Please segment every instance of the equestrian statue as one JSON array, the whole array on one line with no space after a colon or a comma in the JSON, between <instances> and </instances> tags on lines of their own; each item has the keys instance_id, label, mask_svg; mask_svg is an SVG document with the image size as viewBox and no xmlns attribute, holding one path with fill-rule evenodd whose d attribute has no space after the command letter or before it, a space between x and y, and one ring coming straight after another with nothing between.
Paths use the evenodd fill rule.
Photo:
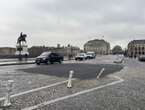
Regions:
<instances>
[{"instance_id":1,"label":"equestrian statue","mask_svg":"<svg viewBox=\"0 0 145 110\"><path fill-rule=\"evenodd\" d=\"M21 42L25 42L26 44L26 39L27 35L22 33L21 31L20 36L17 40L17 44L21 44Z\"/></svg>"},{"instance_id":2,"label":"equestrian statue","mask_svg":"<svg viewBox=\"0 0 145 110\"><path fill-rule=\"evenodd\" d=\"M17 40L16 51L17 49L16 54L17 55L19 56L19 60L22 60L23 55L26 59L29 54L28 51L28 47L26 43L27 43L26 40L27 35L22 33L21 31L20 35Z\"/></svg>"}]
</instances>

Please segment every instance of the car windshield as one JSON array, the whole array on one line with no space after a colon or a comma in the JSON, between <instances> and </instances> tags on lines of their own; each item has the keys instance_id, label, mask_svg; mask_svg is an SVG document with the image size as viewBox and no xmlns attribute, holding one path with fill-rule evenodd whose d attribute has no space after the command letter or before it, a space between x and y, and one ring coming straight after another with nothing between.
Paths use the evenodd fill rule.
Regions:
<instances>
[{"instance_id":1,"label":"car windshield","mask_svg":"<svg viewBox=\"0 0 145 110\"><path fill-rule=\"evenodd\" d=\"M87 55L92 55L92 53L87 53Z\"/></svg>"},{"instance_id":2,"label":"car windshield","mask_svg":"<svg viewBox=\"0 0 145 110\"><path fill-rule=\"evenodd\" d=\"M85 56L85 54L84 53L80 53L79 56Z\"/></svg>"},{"instance_id":3,"label":"car windshield","mask_svg":"<svg viewBox=\"0 0 145 110\"><path fill-rule=\"evenodd\" d=\"M50 53L51 52L44 52L39 56L48 56Z\"/></svg>"}]
</instances>

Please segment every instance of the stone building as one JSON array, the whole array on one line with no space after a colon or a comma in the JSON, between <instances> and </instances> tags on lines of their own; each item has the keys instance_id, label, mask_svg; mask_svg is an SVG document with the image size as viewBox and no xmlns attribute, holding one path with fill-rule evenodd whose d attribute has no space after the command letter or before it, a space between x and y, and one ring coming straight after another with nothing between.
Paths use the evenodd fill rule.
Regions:
<instances>
[{"instance_id":1,"label":"stone building","mask_svg":"<svg viewBox=\"0 0 145 110\"><path fill-rule=\"evenodd\" d=\"M94 39L96 40L91 40L84 44L84 50L85 52L92 51L93 51L97 54L106 55L104 54L109 54L110 52L110 44L106 41L102 39Z\"/></svg>"},{"instance_id":2,"label":"stone building","mask_svg":"<svg viewBox=\"0 0 145 110\"><path fill-rule=\"evenodd\" d=\"M127 52L129 57L137 57L141 55L145 55L145 40L134 40L130 42L129 41L128 48Z\"/></svg>"},{"instance_id":3,"label":"stone building","mask_svg":"<svg viewBox=\"0 0 145 110\"><path fill-rule=\"evenodd\" d=\"M15 55L16 48L15 50L15 48L7 47L1 47L0 50L0 55Z\"/></svg>"},{"instance_id":4,"label":"stone building","mask_svg":"<svg viewBox=\"0 0 145 110\"><path fill-rule=\"evenodd\" d=\"M80 48L73 46L69 45L65 47L64 46L60 46L60 45L56 47L52 47L38 46L34 46L30 48L29 49L29 53L30 57L35 57L41 54L42 52L47 51L56 52L64 56L74 56L78 53L80 52Z\"/></svg>"},{"instance_id":5,"label":"stone building","mask_svg":"<svg viewBox=\"0 0 145 110\"><path fill-rule=\"evenodd\" d=\"M11 47L0 47L0 58L14 58L15 56L16 49Z\"/></svg>"}]
</instances>

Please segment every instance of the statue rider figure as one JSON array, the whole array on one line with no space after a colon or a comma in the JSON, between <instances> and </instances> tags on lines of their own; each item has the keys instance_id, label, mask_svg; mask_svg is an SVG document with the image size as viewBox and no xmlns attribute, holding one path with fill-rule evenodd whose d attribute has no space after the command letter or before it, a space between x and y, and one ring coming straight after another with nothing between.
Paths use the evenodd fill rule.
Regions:
<instances>
[{"instance_id":1,"label":"statue rider figure","mask_svg":"<svg viewBox=\"0 0 145 110\"><path fill-rule=\"evenodd\" d=\"M19 51L19 59L21 62L22 58L22 53L23 49L22 44L23 43L25 42L26 44L26 39L27 35L22 33L21 31L20 35L17 40L17 44L20 46L16 49ZM26 54L25 56L27 57Z\"/></svg>"},{"instance_id":2,"label":"statue rider figure","mask_svg":"<svg viewBox=\"0 0 145 110\"><path fill-rule=\"evenodd\" d=\"M17 40L17 44L21 44L21 42L25 42L26 44L26 39L27 35L22 33L21 31L20 36Z\"/></svg>"}]
</instances>

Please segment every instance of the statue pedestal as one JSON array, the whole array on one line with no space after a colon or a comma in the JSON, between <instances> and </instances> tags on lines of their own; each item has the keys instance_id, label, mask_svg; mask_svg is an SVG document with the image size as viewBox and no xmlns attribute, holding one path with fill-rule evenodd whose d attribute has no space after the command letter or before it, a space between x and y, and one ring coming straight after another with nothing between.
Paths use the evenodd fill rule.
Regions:
<instances>
[{"instance_id":1,"label":"statue pedestal","mask_svg":"<svg viewBox=\"0 0 145 110\"><path fill-rule=\"evenodd\" d=\"M26 44L20 44L22 45L17 44L16 46L16 50L15 55L18 55L20 57L27 57L29 54L28 49L28 45Z\"/></svg>"}]
</instances>

